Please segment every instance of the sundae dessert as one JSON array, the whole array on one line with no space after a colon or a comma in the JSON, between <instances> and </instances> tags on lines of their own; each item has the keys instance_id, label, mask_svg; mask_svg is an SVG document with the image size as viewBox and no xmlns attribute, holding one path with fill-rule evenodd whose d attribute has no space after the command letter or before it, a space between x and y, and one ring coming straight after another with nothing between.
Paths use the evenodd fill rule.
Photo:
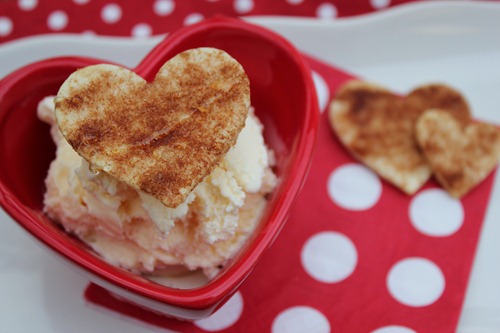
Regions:
<instances>
[{"instance_id":1,"label":"sundae dessert","mask_svg":"<svg viewBox=\"0 0 500 333\"><path fill-rule=\"evenodd\" d=\"M44 200L44 212L67 231L79 237L109 263L139 273L175 272L179 267L191 270L200 269L211 278L234 257L256 229L265 209L268 196L276 186L276 177L272 171L273 155L264 142L262 125L250 106L249 83L241 65L223 51L211 48L199 48L180 53L161 67L153 82L147 82L136 74L124 68L104 64L91 66L78 70L67 79L56 96L45 97L38 106L38 117L51 126L51 135L57 147L56 156L49 169Z\"/></svg>"}]
</instances>

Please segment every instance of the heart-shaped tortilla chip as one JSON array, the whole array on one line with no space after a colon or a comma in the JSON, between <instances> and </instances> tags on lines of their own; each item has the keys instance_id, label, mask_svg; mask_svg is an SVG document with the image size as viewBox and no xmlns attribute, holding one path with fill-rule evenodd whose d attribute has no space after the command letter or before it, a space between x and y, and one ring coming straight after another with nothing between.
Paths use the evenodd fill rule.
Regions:
<instances>
[{"instance_id":1,"label":"heart-shaped tortilla chip","mask_svg":"<svg viewBox=\"0 0 500 333\"><path fill-rule=\"evenodd\" d=\"M500 132L498 128L490 124L482 123L471 123L464 126L455 118L448 113L439 109L430 109L421 115L416 126L416 138L425 156L428 161L437 180L452 196L460 198L486 178L496 166L500 157Z\"/></svg>"},{"instance_id":2,"label":"heart-shaped tortilla chip","mask_svg":"<svg viewBox=\"0 0 500 333\"><path fill-rule=\"evenodd\" d=\"M107 64L89 66L76 71L62 85L55 100L56 118L61 132L74 149L95 169L104 171L134 188L152 195L169 207L175 207L184 201L193 188L207 176L236 142L238 136L245 123L250 105L250 94L249 81L241 65L224 51L212 48L200 48L182 52L164 64L158 72L153 82L149 83L129 69Z\"/></svg>"},{"instance_id":3,"label":"heart-shaped tortilla chip","mask_svg":"<svg viewBox=\"0 0 500 333\"><path fill-rule=\"evenodd\" d=\"M341 87L330 106L329 117L331 125L342 143L353 156L371 168L383 178L410 195L416 192L431 176L431 170L420 150L415 139L415 125L418 118L427 108L442 108L464 123L470 121L470 113L468 105L460 93L445 85L435 84L422 86L414 90L406 96L400 96L380 86L360 81L350 81Z\"/></svg>"}]
</instances>

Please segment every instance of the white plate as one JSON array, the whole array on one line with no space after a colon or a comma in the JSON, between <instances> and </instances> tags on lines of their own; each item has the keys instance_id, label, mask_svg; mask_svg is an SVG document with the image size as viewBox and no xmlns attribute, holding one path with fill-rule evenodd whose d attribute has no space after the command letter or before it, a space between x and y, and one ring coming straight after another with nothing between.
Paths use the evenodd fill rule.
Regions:
<instances>
[{"instance_id":1,"label":"white plate","mask_svg":"<svg viewBox=\"0 0 500 333\"><path fill-rule=\"evenodd\" d=\"M500 124L500 106L495 102L500 89L500 3L472 2L426 2L401 6L371 15L333 21L321 21L310 19L264 17L253 17L248 20L268 27L284 35L303 51L367 79L381 83L396 91L405 92L422 83L439 81L450 84L463 92L469 101L476 118ZM84 302L82 294L87 283L83 277L62 265L44 251L2 211L0 211L0 332L85 332L94 331L117 332L153 332L157 329L95 309ZM0 77L30 62L44 58L63 55L85 55L107 59L134 67L140 60L162 37L137 40L126 38L101 38L93 36L61 36L51 35L16 41L0 46ZM500 266L497 259L500 248L500 204L491 204L484 226L458 330L463 333L500 332ZM500 203L500 186L496 180L492 202Z\"/></svg>"}]
</instances>

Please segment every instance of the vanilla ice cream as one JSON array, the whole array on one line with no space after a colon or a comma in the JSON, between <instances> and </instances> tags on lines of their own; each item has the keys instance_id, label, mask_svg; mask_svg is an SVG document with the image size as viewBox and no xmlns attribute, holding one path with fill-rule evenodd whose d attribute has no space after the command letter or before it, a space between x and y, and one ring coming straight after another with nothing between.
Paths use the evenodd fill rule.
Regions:
<instances>
[{"instance_id":1,"label":"vanilla ice cream","mask_svg":"<svg viewBox=\"0 0 500 333\"><path fill-rule=\"evenodd\" d=\"M272 191L276 183L276 178L271 169L273 162L271 151L266 147L262 134L262 125L251 110L235 146L230 149L218 167L198 185L183 203L174 208L168 208L155 198L145 193L139 192L103 172L94 172L87 162L75 152L62 136L55 121L53 97L46 97L38 106L38 117L51 126L51 135L57 147L55 160L51 163L46 181L47 189L44 200L46 214L64 227L66 231L75 234L89 245L108 262L135 272L153 272L181 266L190 270L201 269L209 276L213 276L222 266L238 252L257 226L266 205L266 195Z\"/></svg>"}]
</instances>

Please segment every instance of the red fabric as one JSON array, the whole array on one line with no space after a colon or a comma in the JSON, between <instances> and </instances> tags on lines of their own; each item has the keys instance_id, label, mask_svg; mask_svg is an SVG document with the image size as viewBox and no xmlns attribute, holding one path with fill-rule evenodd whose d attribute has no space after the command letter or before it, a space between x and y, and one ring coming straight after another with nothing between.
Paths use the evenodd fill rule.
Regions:
<instances>
[{"instance_id":1,"label":"red fabric","mask_svg":"<svg viewBox=\"0 0 500 333\"><path fill-rule=\"evenodd\" d=\"M75 33L91 31L101 35L130 36L135 25L143 22L150 26L153 35L167 33L175 30L184 25L184 21L189 14L200 13L206 18L218 14L229 16L252 15L280 15L314 17L318 16L318 9L326 4L335 7L335 17L343 17L363 14L414 1L414 0L371 1L367 0L312 0L294 1L279 0L267 1L261 0L245 1L252 4L244 6L238 12L237 7L238 0L192 0L172 1L173 9L166 14L156 14L155 9L155 1L151 0L143 1L135 1L131 0L123 1L73 1L37 0L34 8L22 4L30 1L0 1L0 17L9 20L12 26L10 33L4 34L0 28L0 43L19 38L32 35L58 32ZM102 10L110 3L118 5L121 10L121 15L117 22L111 23L104 22L102 18ZM67 24L62 28L56 30L50 28L48 24L49 16L56 11L63 11L67 17ZM378 2L383 5L371 5Z\"/></svg>"}]
</instances>

